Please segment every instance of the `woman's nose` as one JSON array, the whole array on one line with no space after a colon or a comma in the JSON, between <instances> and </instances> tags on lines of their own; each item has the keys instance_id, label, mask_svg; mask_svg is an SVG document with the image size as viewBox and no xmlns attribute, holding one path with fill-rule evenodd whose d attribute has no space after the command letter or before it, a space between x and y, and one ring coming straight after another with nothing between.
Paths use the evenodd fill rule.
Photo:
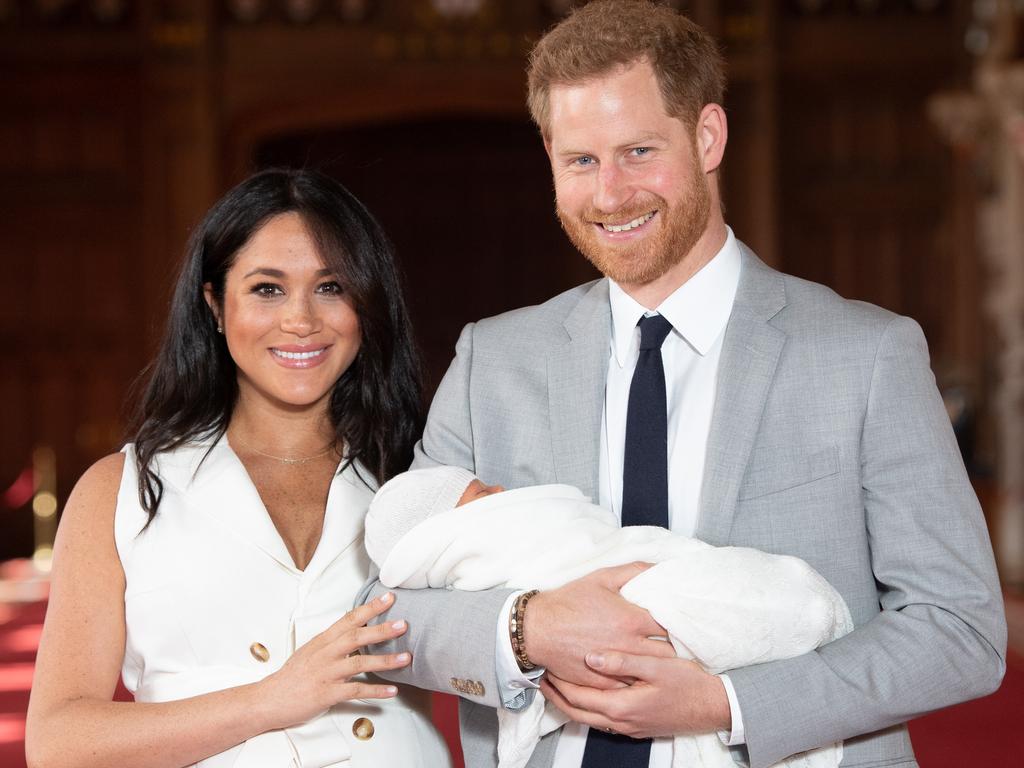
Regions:
<instances>
[{"instance_id":1,"label":"woman's nose","mask_svg":"<svg viewBox=\"0 0 1024 768\"><path fill-rule=\"evenodd\" d=\"M320 330L320 320L312 301L306 298L295 297L286 304L281 323L282 330L300 336L307 336Z\"/></svg>"}]
</instances>

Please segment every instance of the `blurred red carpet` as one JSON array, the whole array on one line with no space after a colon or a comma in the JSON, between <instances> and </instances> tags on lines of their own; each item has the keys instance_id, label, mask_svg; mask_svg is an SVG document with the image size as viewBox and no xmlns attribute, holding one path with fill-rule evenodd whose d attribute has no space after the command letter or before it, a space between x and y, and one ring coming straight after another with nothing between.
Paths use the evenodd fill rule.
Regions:
<instances>
[{"instance_id":1,"label":"blurred red carpet","mask_svg":"<svg viewBox=\"0 0 1024 768\"><path fill-rule=\"evenodd\" d=\"M911 733L921 768L969 768L1020 764L1023 740L1020 734L1020 721L1024 711L1024 658L1011 652L1006 677L1000 690L991 696L924 717L911 723ZM5 768L25 768L23 749L24 722L35 654L45 610L44 602L24 605L0 605L0 767ZM455 702L452 697L439 695L435 701L435 715L450 744L456 740Z\"/></svg>"}]
</instances>

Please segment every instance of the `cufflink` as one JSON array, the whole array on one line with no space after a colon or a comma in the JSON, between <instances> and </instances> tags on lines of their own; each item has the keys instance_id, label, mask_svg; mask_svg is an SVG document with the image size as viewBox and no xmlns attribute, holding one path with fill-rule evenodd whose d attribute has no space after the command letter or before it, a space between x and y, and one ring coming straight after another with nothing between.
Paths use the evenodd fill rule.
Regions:
<instances>
[{"instance_id":1,"label":"cufflink","mask_svg":"<svg viewBox=\"0 0 1024 768\"><path fill-rule=\"evenodd\" d=\"M450 684L453 689L461 694L481 697L485 695L485 687L479 681L467 680L451 677Z\"/></svg>"}]
</instances>

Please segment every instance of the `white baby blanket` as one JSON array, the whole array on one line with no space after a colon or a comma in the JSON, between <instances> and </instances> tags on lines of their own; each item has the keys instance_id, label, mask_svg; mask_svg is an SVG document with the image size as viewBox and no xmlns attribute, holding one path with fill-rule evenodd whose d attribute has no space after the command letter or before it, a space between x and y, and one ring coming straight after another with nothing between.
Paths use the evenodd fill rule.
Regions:
<instances>
[{"instance_id":1,"label":"white baby blanket","mask_svg":"<svg viewBox=\"0 0 1024 768\"><path fill-rule=\"evenodd\" d=\"M380 581L388 587L478 590L499 587L549 589L601 568L640 560L657 564L623 585L621 596L647 610L667 631L679 657L696 660L711 673L800 655L844 635L854 627L848 609L837 591L801 559L737 547L716 547L654 527L620 527L614 513L592 503L574 486L546 485L507 491L422 520L381 519L371 506L366 521L366 548L381 570ZM499 708L499 768L523 768L541 736L563 725L568 719L538 693L529 707L516 711ZM728 749L714 733L673 739L673 768L735 768ZM841 742L794 756L777 765L789 768L837 768L842 756Z\"/></svg>"}]
</instances>

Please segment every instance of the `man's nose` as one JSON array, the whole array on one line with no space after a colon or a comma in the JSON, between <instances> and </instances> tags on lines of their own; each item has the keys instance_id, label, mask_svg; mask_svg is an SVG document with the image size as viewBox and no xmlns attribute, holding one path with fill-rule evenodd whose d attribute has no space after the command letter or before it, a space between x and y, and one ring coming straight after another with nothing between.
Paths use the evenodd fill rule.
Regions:
<instances>
[{"instance_id":1,"label":"man's nose","mask_svg":"<svg viewBox=\"0 0 1024 768\"><path fill-rule=\"evenodd\" d=\"M300 336L307 336L320 330L321 322L311 298L307 297L295 296L286 303L281 323L282 330Z\"/></svg>"},{"instance_id":2,"label":"man's nose","mask_svg":"<svg viewBox=\"0 0 1024 768\"><path fill-rule=\"evenodd\" d=\"M621 209L634 193L630 182L625 173L613 163L606 163L601 165L597 175L593 204L596 209L605 213L613 213Z\"/></svg>"}]
</instances>

